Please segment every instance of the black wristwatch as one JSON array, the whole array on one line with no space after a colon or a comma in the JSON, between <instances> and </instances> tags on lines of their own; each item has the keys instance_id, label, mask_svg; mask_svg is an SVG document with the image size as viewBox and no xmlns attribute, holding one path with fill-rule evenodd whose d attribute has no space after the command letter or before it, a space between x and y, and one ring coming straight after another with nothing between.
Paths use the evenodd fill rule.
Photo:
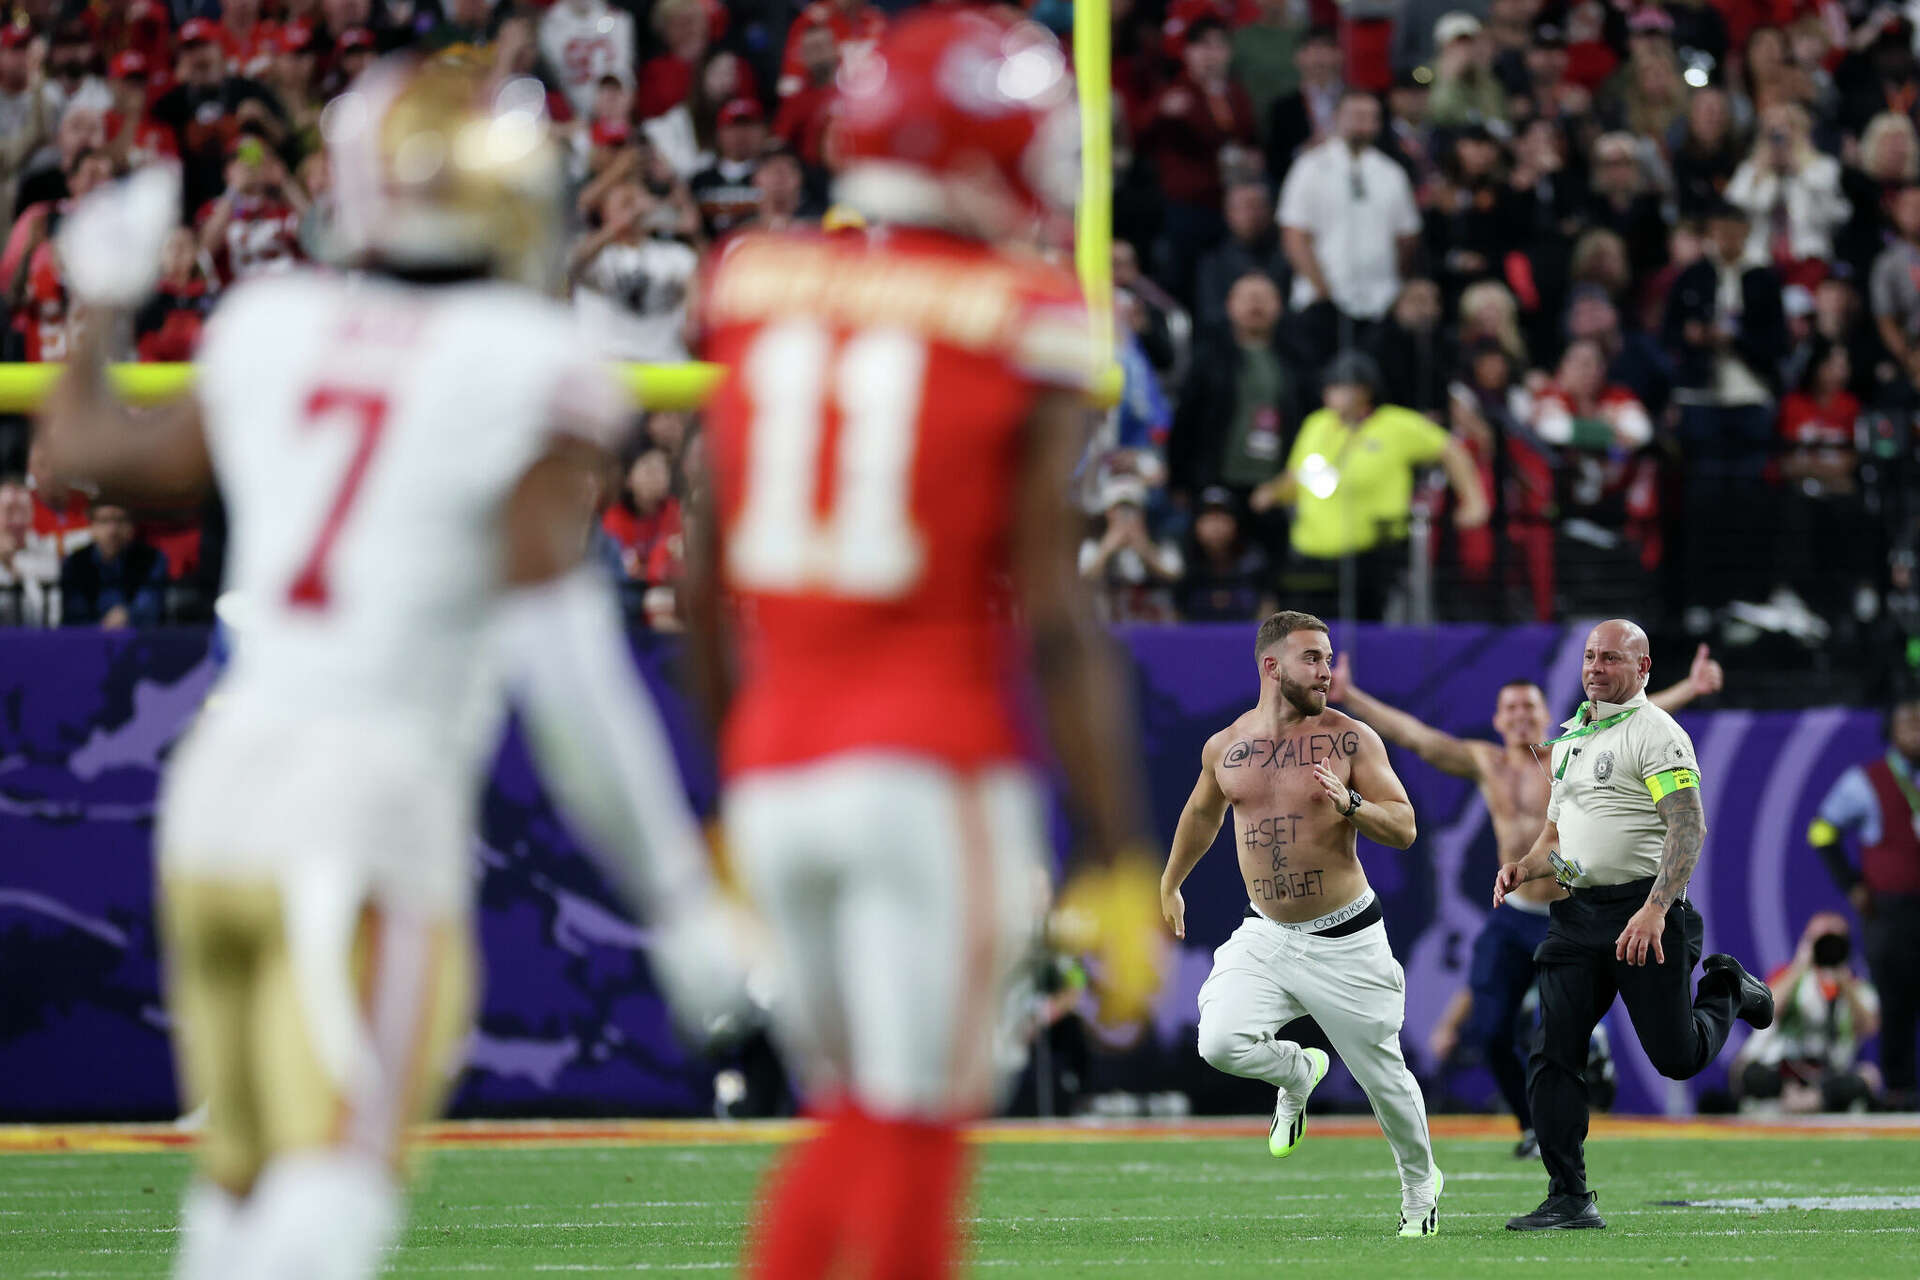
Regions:
<instances>
[{"instance_id":1,"label":"black wristwatch","mask_svg":"<svg viewBox=\"0 0 1920 1280\"><path fill-rule=\"evenodd\" d=\"M1348 793L1349 807L1341 812L1342 818L1351 818L1363 802L1363 798L1357 790L1349 786Z\"/></svg>"}]
</instances>

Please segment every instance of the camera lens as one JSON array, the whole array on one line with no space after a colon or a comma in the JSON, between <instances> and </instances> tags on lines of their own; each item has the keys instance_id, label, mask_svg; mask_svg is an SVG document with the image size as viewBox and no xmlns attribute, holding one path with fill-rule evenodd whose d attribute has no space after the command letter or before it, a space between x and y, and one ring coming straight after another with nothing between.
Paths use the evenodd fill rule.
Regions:
<instances>
[{"instance_id":1,"label":"camera lens","mask_svg":"<svg viewBox=\"0 0 1920 1280\"><path fill-rule=\"evenodd\" d=\"M1816 966L1826 968L1837 967L1846 963L1849 957L1851 948L1850 937L1845 934L1824 934L1813 942L1812 959Z\"/></svg>"}]
</instances>

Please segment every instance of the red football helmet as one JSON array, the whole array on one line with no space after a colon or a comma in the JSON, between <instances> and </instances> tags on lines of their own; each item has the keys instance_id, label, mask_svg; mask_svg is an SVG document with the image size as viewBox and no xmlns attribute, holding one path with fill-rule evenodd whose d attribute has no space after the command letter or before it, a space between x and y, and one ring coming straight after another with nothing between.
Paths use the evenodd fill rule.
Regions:
<instances>
[{"instance_id":1,"label":"red football helmet","mask_svg":"<svg viewBox=\"0 0 1920 1280\"><path fill-rule=\"evenodd\" d=\"M838 172L836 199L881 222L941 226L986 238L1005 234L1023 219L1072 209L1077 194L1079 126L1073 85L1058 41L1039 25L976 10L939 9L914 12L891 26L871 52L857 57L840 71L829 145Z\"/></svg>"}]
</instances>

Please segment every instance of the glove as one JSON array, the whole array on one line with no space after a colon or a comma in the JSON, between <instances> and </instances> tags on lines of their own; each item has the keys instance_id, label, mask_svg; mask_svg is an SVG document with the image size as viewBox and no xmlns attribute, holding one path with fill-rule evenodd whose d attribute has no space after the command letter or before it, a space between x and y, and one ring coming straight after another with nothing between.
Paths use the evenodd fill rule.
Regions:
<instances>
[{"instance_id":1,"label":"glove","mask_svg":"<svg viewBox=\"0 0 1920 1280\"><path fill-rule=\"evenodd\" d=\"M1169 949L1162 923L1158 867L1143 854L1125 854L1110 864L1081 870L1069 879L1052 914L1048 930L1054 946L1073 955L1089 955L1094 962L1094 987L1101 1020L1110 1024L1137 1021L1147 1016L1162 983Z\"/></svg>"},{"instance_id":2,"label":"glove","mask_svg":"<svg viewBox=\"0 0 1920 1280\"><path fill-rule=\"evenodd\" d=\"M159 278L161 253L169 236L180 223L181 173L173 166L154 165L140 170L128 179L100 188L81 201L64 219L57 236L57 250L66 283L83 304L125 308L142 302L153 290Z\"/></svg>"}]
</instances>

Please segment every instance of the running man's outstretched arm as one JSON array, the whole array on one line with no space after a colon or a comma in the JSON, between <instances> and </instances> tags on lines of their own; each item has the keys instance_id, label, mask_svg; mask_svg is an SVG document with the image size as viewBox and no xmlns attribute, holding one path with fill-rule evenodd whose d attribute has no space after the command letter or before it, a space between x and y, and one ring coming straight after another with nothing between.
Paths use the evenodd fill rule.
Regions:
<instances>
[{"instance_id":1,"label":"running man's outstretched arm","mask_svg":"<svg viewBox=\"0 0 1920 1280\"><path fill-rule=\"evenodd\" d=\"M1429 726L1410 714L1390 706L1358 689L1353 683L1350 654L1342 653L1336 663L1331 700L1339 702L1358 718L1371 725L1385 740L1410 749L1441 771L1476 782L1482 781L1482 770L1472 744Z\"/></svg>"},{"instance_id":2,"label":"running man's outstretched arm","mask_svg":"<svg viewBox=\"0 0 1920 1280\"><path fill-rule=\"evenodd\" d=\"M1210 739L1203 750L1202 770L1178 821L1170 855L1160 883L1163 918L1176 938L1184 939L1184 900L1179 888L1216 838L1228 807L1228 801L1215 776L1215 769L1226 747L1229 731L1223 730Z\"/></svg>"},{"instance_id":3,"label":"running man's outstretched arm","mask_svg":"<svg viewBox=\"0 0 1920 1280\"><path fill-rule=\"evenodd\" d=\"M1724 685L1724 674L1720 664L1710 656L1709 645L1702 643L1697 648L1687 677L1667 688L1649 696L1650 703L1671 714L1699 698L1720 692Z\"/></svg>"}]
</instances>

